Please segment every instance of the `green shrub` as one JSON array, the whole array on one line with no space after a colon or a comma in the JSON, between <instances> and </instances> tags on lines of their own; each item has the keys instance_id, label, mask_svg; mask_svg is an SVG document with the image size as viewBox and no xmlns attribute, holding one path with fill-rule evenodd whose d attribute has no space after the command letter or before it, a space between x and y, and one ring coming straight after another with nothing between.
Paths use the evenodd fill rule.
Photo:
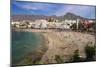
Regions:
<instances>
[{"instance_id":1,"label":"green shrub","mask_svg":"<svg viewBox=\"0 0 100 67\"><path fill-rule=\"evenodd\" d=\"M63 62L59 55L55 55L55 59L57 62L58 63L62 63Z\"/></svg>"},{"instance_id":2,"label":"green shrub","mask_svg":"<svg viewBox=\"0 0 100 67\"><path fill-rule=\"evenodd\" d=\"M77 62L80 61L79 52L78 48L77 50L75 50L73 57L73 62Z\"/></svg>"},{"instance_id":3,"label":"green shrub","mask_svg":"<svg viewBox=\"0 0 100 67\"><path fill-rule=\"evenodd\" d=\"M85 48L86 56L87 61L93 60L95 58L93 58L96 54L96 46L88 46L88 44Z\"/></svg>"}]
</instances>

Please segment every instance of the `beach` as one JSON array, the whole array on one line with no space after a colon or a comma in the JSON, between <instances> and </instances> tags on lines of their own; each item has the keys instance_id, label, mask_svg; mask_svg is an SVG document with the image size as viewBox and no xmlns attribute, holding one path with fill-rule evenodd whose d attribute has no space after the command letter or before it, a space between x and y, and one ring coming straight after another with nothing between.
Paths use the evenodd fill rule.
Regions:
<instances>
[{"instance_id":1,"label":"beach","mask_svg":"<svg viewBox=\"0 0 100 67\"><path fill-rule=\"evenodd\" d=\"M20 62L19 65L23 65L25 64L27 65L30 64L28 65L32 64L48 64L57 63L56 59L55 61L55 56L57 55L61 57L62 61L62 63L66 62L70 62L71 59L74 54L74 51L78 49L79 50L79 54L82 58L86 58L86 56L84 48L86 45L93 46L95 45L95 35L93 35L85 33L70 31L65 31L67 32L63 31L59 32L51 31L43 31L39 30L37 33L40 33L43 38L39 48L37 48L38 50L28 55L28 58L31 59L32 63L27 63L30 61L26 59ZM28 29L30 30L26 29L20 30L21 29L15 31L33 32L34 33L34 30ZM36 29L35 31L36 33ZM33 62L34 59L34 63ZM27 59L27 56L26 57Z\"/></svg>"},{"instance_id":2,"label":"beach","mask_svg":"<svg viewBox=\"0 0 100 67\"><path fill-rule=\"evenodd\" d=\"M52 32L46 32L48 33L43 33L43 35L47 38L48 38L49 43L46 45L48 45L48 49L44 55L43 56L41 60L44 64L53 63L57 63L57 61L55 59L55 55L59 55L62 59L64 63L65 61L69 62L71 58L72 57L75 50L79 49L79 52L80 56L84 57L82 58L86 58L86 56L84 51L84 47L88 44L89 45L90 43L90 46L94 46L95 44L95 36L94 35L79 33L81 32L54 32L50 33Z\"/></svg>"}]
</instances>

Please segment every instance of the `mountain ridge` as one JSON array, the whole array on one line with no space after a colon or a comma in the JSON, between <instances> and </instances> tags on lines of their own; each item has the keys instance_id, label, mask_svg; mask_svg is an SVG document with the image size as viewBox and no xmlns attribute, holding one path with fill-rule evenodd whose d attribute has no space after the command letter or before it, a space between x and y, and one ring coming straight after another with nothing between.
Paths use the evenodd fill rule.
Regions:
<instances>
[{"instance_id":1,"label":"mountain ridge","mask_svg":"<svg viewBox=\"0 0 100 67\"><path fill-rule=\"evenodd\" d=\"M66 15L60 16L54 16L56 15L51 16L39 15L13 15L11 16L11 20L15 21L28 20L35 21L37 19L45 19L52 18L62 21L66 19L70 20L83 19L90 19L88 18L87 18L77 15L73 13L67 12L69 13L64 14Z\"/></svg>"}]
</instances>

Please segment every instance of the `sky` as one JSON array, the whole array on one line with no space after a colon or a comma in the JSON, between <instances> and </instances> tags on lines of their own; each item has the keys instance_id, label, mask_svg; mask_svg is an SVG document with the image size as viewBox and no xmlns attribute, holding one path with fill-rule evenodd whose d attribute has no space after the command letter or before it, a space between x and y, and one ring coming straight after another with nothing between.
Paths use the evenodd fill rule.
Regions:
<instances>
[{"instance_id":1,"label":"sky","mask_svg":"<svg viewBox=\"0 0 100 67\"><path fill-rule=\"evenodd\" d=\"M97 7L93 6L79 5L66 4L52 3L44 3L40 2L42 3L38 2L25 2L13 1L11 5L11 11L13 15L23 15L21 14L28 15L43 15L50 16L54 15L58 16L62 16L69 12L72 13L73 13L80 16L91 19L95 19L96 14L95 16L96 9L95 11L95 8Z\"/></svg>"}]
</instances>

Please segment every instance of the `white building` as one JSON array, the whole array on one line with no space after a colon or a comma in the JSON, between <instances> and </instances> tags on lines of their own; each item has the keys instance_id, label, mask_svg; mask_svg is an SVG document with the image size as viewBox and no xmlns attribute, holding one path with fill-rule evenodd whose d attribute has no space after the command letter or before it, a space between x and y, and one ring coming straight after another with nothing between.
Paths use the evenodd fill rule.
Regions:
<instances>
[{"instance_id":1,"label":"white building","mask_svg":"<svg viewBox=\"0 0 100 67\"><path fill-rule=\"evenodd\" d=\"M11 25L17 28L19 28L19 26L20 22L11 22Z\"/></svg>"},{"instance_id":2,"label":"white building","mask_svg":"<svg viewBox=\"0 0 100 67\"><path fill-rule=\"evenodd\" d=\"M39 20L34 21L36 22L28 21L17 22L13 22L10 24L15 25L16 28L35 28L39 29L37 28L41 29L52 28L58 29L56 28L61 29L71 29L69 28L73 25L71 24L78 23L79 22L78 18L77 20L67 20L67 19L63 21L59 22L58 21L56 22L48 22L48 21L43 19L39 19ZM77 26L78 26L78 25L77 24Z\"/></svg>"},{"instance_id":3,"label":"white building","mask_svg":"<svg viewBox=\"0 0 100 67\"><path fill-rule=\"evenodd\" d=\"M34 28L47 28L47 26L48 22L45 20L36 20L34 23Z\"/></svg>"},{"instance_id":4,"label":"white building","mask_svg":"<svg viewBox=\"0 0 100 67\"><path fill-rule=\"evenodd\" d=\"M68 24L66 25L70 25L70 26L78 21L76 20L67 20L67 18L64 22Z\"/></svg>"},{"instance_id":5,"label":"white building","mask_svg":"<svg viewBox=\"0 0 100 67\"><path fill-rule=\"evenodd\" d=\"M11 22L12 25L16 24L20 24L20 22Z\"/></svg>"}]
</instances>

